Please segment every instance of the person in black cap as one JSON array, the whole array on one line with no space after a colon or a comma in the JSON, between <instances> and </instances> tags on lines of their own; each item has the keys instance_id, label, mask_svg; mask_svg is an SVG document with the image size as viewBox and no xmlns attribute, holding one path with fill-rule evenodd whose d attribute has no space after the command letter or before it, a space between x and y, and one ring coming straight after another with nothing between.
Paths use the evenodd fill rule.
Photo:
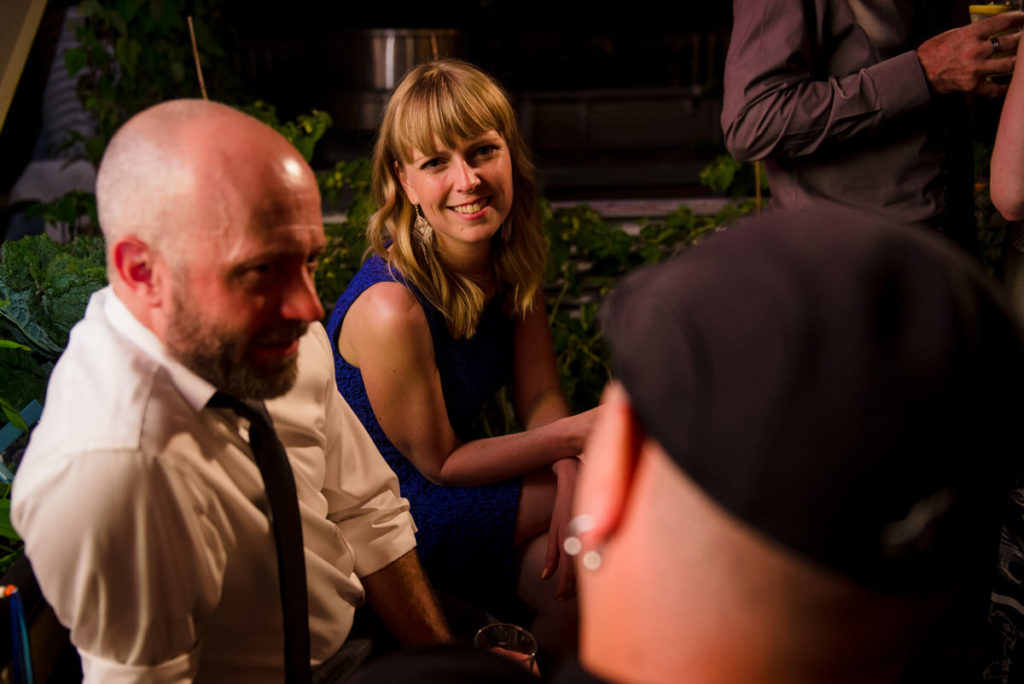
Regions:
<instances>
[{"instance_id":1,"label":"person in black cap","mask_svg":"<svg viewBox=\"0 0 1024 684\"><path fill-rule=\"evenodd\" d=\"M1013 395L1024 377L1020 331L987 275L926 230L829 207L750 220L711 238L673 262L628 278L605 303L602 319L620 383L608 391L605 410L589 444L575 505L584 566L601 566L581 573L581 661L587 669L612 681L819 682L969 681L948 668L933 679L938 662L915 654L944 650L943 668L961 667L970 676L966 634L948 634L947 623L981 626L998 542L999 519L1014 467L1009 427L1022 406Z\"/></svg>"},{"instance_id":2,"label":"person in black cap","mask_svg":"<svg viewBox=\"0 0 1024 684\"><path fill-rule=\"evenodd\" d=\"M1023 407L1014 392L1024 381L1022 335L990 279L955 247L925 229L832 207L749 219L711 236L673 261L629 275L603 304L601 321L612 350L615 374L584 455L567 544L578 560L581 619L579 662L552 669L556 681L740 683L967 681L966 636L948 631L947 625L979 626L983 620L998 542L999 520L1014 468L1007 426ZM418 666L434 681L445 681L420 660Z\"/></svg>"}]
</instances>

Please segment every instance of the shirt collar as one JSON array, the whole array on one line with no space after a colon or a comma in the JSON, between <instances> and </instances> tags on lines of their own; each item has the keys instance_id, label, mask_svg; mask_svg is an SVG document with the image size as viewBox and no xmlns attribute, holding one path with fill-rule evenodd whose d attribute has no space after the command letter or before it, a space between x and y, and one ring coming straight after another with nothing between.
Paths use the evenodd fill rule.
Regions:
<instances>
[{"instance_id":1,"label":"shirt collar","mask_svg":"<svg viewBox=\"0 0 1024 684\"><path fill-rule=\"evenodd\" d=\"M170 356L161 340L137 319L118 297L111 287L107 286L95 294L88 308L95 306L102 307L102 311L112 327L147 355L159 363L167 372L172 382L185 399L197 412L203 409L216 391L216 387L187 368Z\"/></svg>"}]
</instances>

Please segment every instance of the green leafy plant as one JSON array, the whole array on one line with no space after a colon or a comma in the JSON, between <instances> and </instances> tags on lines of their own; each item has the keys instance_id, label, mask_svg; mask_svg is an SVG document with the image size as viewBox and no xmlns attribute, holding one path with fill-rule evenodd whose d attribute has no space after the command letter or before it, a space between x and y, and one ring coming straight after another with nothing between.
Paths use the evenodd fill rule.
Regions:
<instances>
[{"instance_id":1,"label":"green leafy plant","mask_svg":"<svg viewBox=\"0 0 1024 684\"><path fill-rule=\"evenodd\" d=\"M81 142L87 159L97 166L112 136L130 117L148 107L173 98L200 96L200 90L187 20L191 16L206 81L218 102L235 103L245 99L226 58L226 47L233 39L220 8L224 3L214 0L84 0L79 6L79 17L73 24L78 45L65 51L65 64L70 76L77 78L77 93L83 107L95 122L95 133L88 134L70 129L68 146ZM311 161L315 145L333 123L325 111L314 110L291 121L280 122L275 106L258 99L236 107L271 126L294 144L307 162ZM74 190L56 200L30 208L30 215L42 216L48 224L69 226L68 234L100 234L94 194Z\"/></svg>"},{"instance_id":2,"label":"green leafy plant","mask_svg":"<svg viewBox=\"0 0 1024 684\"><path fill-rule=\"evenodd\" d=\"M240 106L240 110L269 125L281 134L294 145L308 163L312 160L315 145L332 124L332 119L327 113L319 110L313 110L310 114L299 115L295 121L279 122L275 106L260 100L256 100L252 104Z\"/></svg>"},{"instance_id":3,"label":"green leafy plant","mask_svg":"<svg viewBox=\"0 0 1024 684\"><path fill-rule=\"evenodd\" d=\"M84 144L87 158L96 165L115 131L131 116L154 103L177 97L198 97L199 89L187 19L192 16L197 43L203 60L204 80L221 101L232 101L237 90L237 82L225 59L224 41L226 29L216 0L84 0L79 6L80 20L73 24L79 46L65 51L65 62L69 75L78 77L78 95L86 111L92 114L97 124L97 131L91 135L72 133L73 137Z\"/></svg>"},{"instance_id":4,"label":"green leafy plant","mask_svg":"<svg viewBox=\"0 0 1024 684\"><path fill-rule=\"evenodd\" d=\"M0 395L0 409L9 423L21 430L27 430L28 428L25 422L21 417L17 408L8 400L2 395ZM26 345L7 339L0 339L0 349L29 351L29 349ZM9 305L9 301L0 301L0 309Z\"/></svg>"},{"instance_id":5,"label":"green leafy plant","mask_svg":"<svg viewBox=\"0 0 1024 684\"><path fill-rule=\"evenodd\" d=\"M44 202L33 205L25 212L29 218L41 217L45 223L60 227L67 227L65 233L69 235L99 235L99 225L95 194L90 192L78 190L73 190L49 202Z\"/></svg>"},{"instance_id":6,"label":"green leafy plant","mask_svg":"<svg viewBox=\"0 0 1024 684\"><path fill-rule=\"evenodd\" d=\"M729 204L713 215L696 215L685 204L658 220L648 220L632 235L619 226L609 223L588 205L581 205L555 211L545 204L544 221L550 247L545 283L550 320L560 378L572 409L579 412L597 404L604 386L610 378L609 353L600 331L597 316L601 300L626 274L635 269L672 258L710 233L753 209L752 202Z\"/></svg>"},{"instance_id":7,"label":"green leafy plant","mask_svg":"<svg viewBox=\"0 0 1024 684\"><path fill-rule=\"evenodd\" d=\"M973 146L975 175L974 199L975 219L978 231L978 247L980 251L979 257L984 268L991 274L997 273L1001 265L1007 229L1007 223L995 208L990 196L989 175L993 145L975 141Z\"/></svg>"},{"instance_id":8,"label":"green leafy plant","mask_svg":"<svg viewBox=\"0 0 1024 684\"><path fill-rule=\"evenodd\" d=\"M70 329L83 315L89 298L93 292L107 283L102 239L92 236L81 236L67 243L59 243L43 235L26 237L17 241L5 243L0 261L0 298L10 303L0 309L0 336L28 350L6 346L0 347L0 395L16 407L23 406L33 399L42 400L46 383L53 364L66 346Z\"/></svg>"},{"instance_id":9,"label":"green leafy plant","mask_svg":"<svg viewBox=\"0 0 1024 684\"><path fill-rule=\"evenodd\" d=\"M228 62L225 44L231 39L230 22L224 21L219 0L83 0L78 6L77 17L70 22L78 43L64 52L64 62L69 75L76 78L78 99L95 124L93 131L68 130L67 148L80 143L83 156L94 165L98 164L112 136L128 118L149 106L171 98L200 96L200 90L187 20L192 18L199 52L203 61L204 79L221 102L237 101L239 91L238 80ZM29 210L31 215L42 216L48 224L69 226L68 234L99 235L99 229L93 193L73 191L64 196Z\"/></svg>"},{"instance_id":10,"label":"green leafy plant","mask_svg":"<svg viewBox=\"0 0 1024 684\"><path fill-rule=\"evenodd\" d=\"M43 402L47 380L57 359L67 344L70 328L83 317L90 295L107 283L102 239L92 236L81 236L67 243L59 243L42 234L4 243L0 258L0 350L0 407L9 422L27 433L29 427L19 414L19 409L34 400ZM0 572L4 571L21 552L21 541L10 523L10 483L0 481ZM24 434L15 445L24 444Z\"/></svg>"},{"instance_id":11,"label":"green leafy plant","mask_svg":"<svg viewBox=\"0 0 1024 684\"><path fill-rule=\"evenodd\" d=\"M327 243L316 274L318 292L326 312L331 312L337 299L360 267L368 247L366 232L369 220L375 208L370 188L371 169L369 160L362 158L354 160L338 162L333 168L318 174L318 183L326 205L343 210L344 220L325 223L325 232Z\"/></svg>"},{"instance_id":12,"label":"green leafy plant","mask_svg":"<svg viewBox=\"0 0 1024 684\"><path fill-rule=\"evenodd\" d=\"M357 159L337 162L333 168L318 173L318 183L326 206L335 209L344 209L348 221L366 227L369 219L376 207L371 192L371 182L372 168L370 160L366 158Z\"/></svg>"},{"instance_id":13,"label":"green leafy plant","mask_svg":"<svg viewBox=\"0 0 1024 684\"><path fill-rule=\"evenodd\" d=\"M754 164L745 164L738 161L728 154L720 154L707 166L702 170L699 177L701 184L718 193L738 199L755 196L758 184ZM767 176L762 173L760 177L760 188L763 192L768 190Z\"/></svg>"},{"instance_id":14,"label":"green leafy plant","mask_svg":"<svg viewBox=\"0 0 1024 684\"><path fill-rule=\"evenodd\" d=\"M11 504L10 497L11 483L0 482L0 573L4 572L22 554L23 543L10 521L10 510Z\"/></svg>"}]
</instances>

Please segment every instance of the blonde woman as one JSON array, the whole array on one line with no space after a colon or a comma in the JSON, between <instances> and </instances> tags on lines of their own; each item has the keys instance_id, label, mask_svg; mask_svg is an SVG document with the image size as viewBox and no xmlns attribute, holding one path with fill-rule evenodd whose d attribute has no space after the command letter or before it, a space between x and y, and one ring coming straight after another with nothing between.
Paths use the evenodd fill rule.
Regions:
<instances>
[{"instance_id":1,"label":"blonde woman","mask_svg":"<svg viewBox=\"0 0 1024 684\"><path fill-rule=\"evenodd\" d=\"M506 93L494 80L466 62L442 60L414 67L393 91L373 154L373 189L378 207L368 230L374 253L338 301L328 327L334 346L338 386L399 478L417 524L420 555L434 585L499 615L510 615L518 598L540 613L533 627L543 643L549 632L574 639L575 585L571 563L562 558L561 541L568 518L580 453L595 411L572 415L559 384L541 287L546 247L536 210L535 173ZM471 429L484 401L507 382L523 432L479 439Z\"/></svg>"}]
</instances>

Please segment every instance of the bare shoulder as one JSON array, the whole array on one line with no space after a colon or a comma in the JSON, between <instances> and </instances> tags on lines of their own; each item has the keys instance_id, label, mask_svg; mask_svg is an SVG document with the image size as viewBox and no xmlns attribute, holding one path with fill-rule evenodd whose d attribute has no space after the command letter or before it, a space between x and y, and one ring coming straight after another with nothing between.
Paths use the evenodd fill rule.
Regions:
<instances>
[{"instance_id":1,"label":"bare shoulder","mask_svg":"<svg viewBox=\"0 0 1024 684\"><path fill-rule=\"evenodd\" d=\"M385 328L401 327L421 321L425 324L426 320L421 307L413 293L405 286L397 282L379 282L366 289L351 305L345 322L352 318L361 322L365 321L370 326L381 326Z\"/></svg>"},{"instance_id":2,"label":"bare shoulder","mask_svg":"<svg viewBox=\"0 0 1024 684\"><path fill-rule=\"evenodd\" d=\"M523 315L516 318L515 330L517 338L528 346L532 346L536 335L550 335L550 328L545 300L542 292L538 291L534 298L533 307Z\"/></svg>"},{"instance_id":3,"label":"bare shoulder","mask_svg":"<svg viewBox=\"0 0 1024 684\"><path fill-rule=\"evenodd\" d=\"M360 357L371 350L375 353L395 352L424 341L430 342L429 329L425 315L419 302L408 288L398 282L380 282L369 287L352 304L345 318L338 336L338 348L343 357L354 366L360 367Z\"/></svg>"}]
</instances>

